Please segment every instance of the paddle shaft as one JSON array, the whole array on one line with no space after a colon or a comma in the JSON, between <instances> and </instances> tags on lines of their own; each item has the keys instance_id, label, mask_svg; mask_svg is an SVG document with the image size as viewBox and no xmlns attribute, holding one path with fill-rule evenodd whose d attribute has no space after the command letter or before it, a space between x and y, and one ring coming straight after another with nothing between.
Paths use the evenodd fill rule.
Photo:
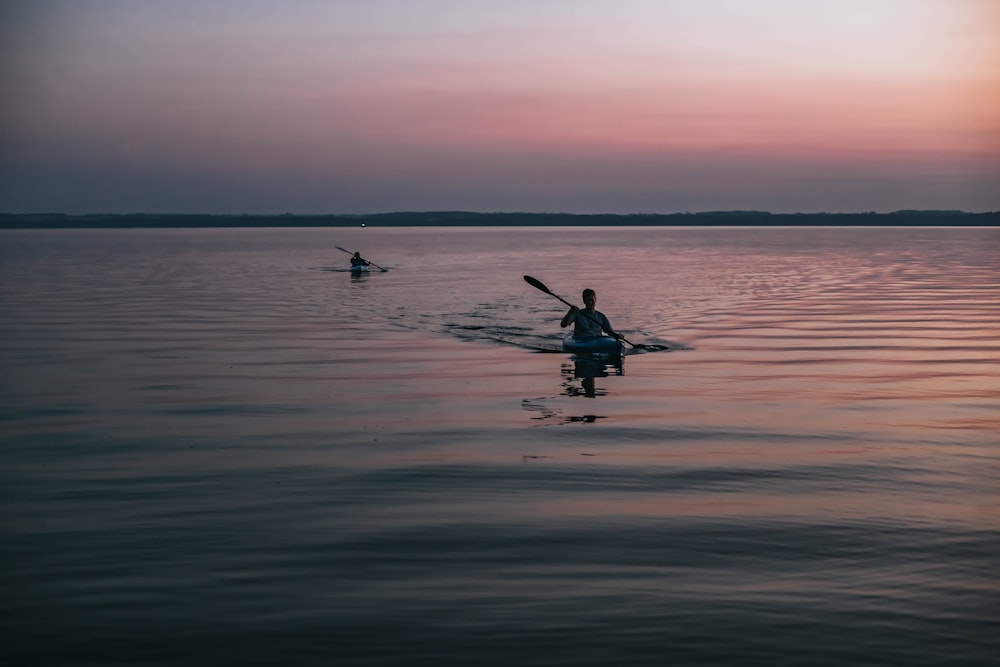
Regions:
<instances>
[{"instance_id":1,"label":"paddle shaft","mask_svg":"<svg viewBox=\"0 0 1000 667\"><path fill-rule=\"evenodd\" d=\"M556 298L568 306L572 307L576 306L552 291L540 281L530 276L524 275L524 280L534 287ZM612 332L607 330L601 322L587 313L583 310L577 307L578 311L591 320L599 325L601 329L612 336ZM644 348L644 345L638 345L633 343L620 334L617 337L634 348Z\"/></svg>"},{"instance_id":2,"label":"paddle shaft","mask_svg":"<svg viewBox=\"0 0 1000 667\"><path fill-rule=\"evenodd\" d=\"M388 271L388 270L374 263L369 260L365 260L369 264L384 271ZM341 250L352 255L356 254L338 245L335 245L336 248Z\"/></svg>"}]
</instances>

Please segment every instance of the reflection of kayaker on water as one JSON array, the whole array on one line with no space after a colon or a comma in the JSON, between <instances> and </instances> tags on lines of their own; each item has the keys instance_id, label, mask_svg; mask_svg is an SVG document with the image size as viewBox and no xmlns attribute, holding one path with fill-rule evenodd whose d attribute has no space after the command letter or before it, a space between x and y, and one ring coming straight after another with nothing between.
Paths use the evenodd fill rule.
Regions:
<instances>
[{"instance_id":1,"label":"reflection of kayaker on water","mask_svg":"<svg viewBox=\"0 0 1000 667\"><path fill-rule=\"evenodd\" d=\"M585 339L602 337L606 334L620 340L622 335L614 331L607 317L601 312L596 310L596 291L588 288L583 291L582 296L585 306L582 310L575 306L570 306L569 310L561 321L560 326L564 328L573 322L574 326L574 337L581 340Z\"/></svg>"},{"instance_id":2,"label":"reflection of kayaker on water","mask_svg":"<svg viewBox=\"0 0 1000 667\"><path fill-rule=\"evenodd\" d=\"M351 258L351 267L353 268L368 267L371 263L360 256L360 252L355 252Z\"/></svg>"}]
</instances>

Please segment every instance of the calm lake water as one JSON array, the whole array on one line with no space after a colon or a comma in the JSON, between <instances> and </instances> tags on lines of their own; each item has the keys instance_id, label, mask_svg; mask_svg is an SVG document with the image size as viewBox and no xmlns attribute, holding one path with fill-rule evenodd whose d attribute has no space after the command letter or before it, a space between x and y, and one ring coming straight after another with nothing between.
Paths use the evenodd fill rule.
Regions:
<instances>
[{"instance_id":1,"label":"calm lake water","mask_svg":"<svg viewBox=\"0 0 1000 667\"><path fill-rule=\"evenodd\" d=\"M0 362L3 370L0 447L1 659L5 664L130 665L997 665L1000 653L1000 229L357 228L351 229L62 230L0 232ZM574 303L585 286L598 290L598 307L632 343L664 345L669 351L629 353L621 375L597 373L560 351L562 302L524 283L526 273ZM389 271L353 278L337 245L357 250Z\"/></svg>"}]
</instances>

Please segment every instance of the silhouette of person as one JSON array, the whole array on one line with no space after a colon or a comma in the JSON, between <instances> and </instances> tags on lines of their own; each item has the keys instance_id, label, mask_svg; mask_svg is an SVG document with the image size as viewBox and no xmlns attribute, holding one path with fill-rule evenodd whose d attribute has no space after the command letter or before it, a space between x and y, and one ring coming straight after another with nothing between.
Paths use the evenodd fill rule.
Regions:
<instances>
[{"instance_id":1,"label":"silhouette of person","mask_svg":"<svg viewBox=\"0 0 1000 667\"><path fill-rule=\"evenodd\" d=\"M574 337L580 339L597 338L606 334L620 340L621 335L614 331L607 317L596 309L597 296L594 290L590 288L583 290L582 296L585 306L582 310L572 305L561 321L560 326L564 328L574 323Z\"/></svg>"}]
</instances>

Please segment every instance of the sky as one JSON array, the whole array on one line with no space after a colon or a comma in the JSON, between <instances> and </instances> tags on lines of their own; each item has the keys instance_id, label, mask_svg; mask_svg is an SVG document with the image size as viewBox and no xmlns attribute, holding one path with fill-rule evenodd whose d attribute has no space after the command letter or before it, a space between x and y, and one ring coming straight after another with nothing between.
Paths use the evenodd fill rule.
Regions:
<instances>
[{"instance_id":1,"label":"sky","mask_svg":"<svg viewBox=\"0 0 1000 667\"><path fill-rule=\"evenodd\" d=\"M302 214L459 210L488 212L667 213L731 210L786 212L889 212L901 209L1000 211L1000 2L990 0L69 0L9 0L0 6L0 212Z\"/></svg>"}]
</instances>

